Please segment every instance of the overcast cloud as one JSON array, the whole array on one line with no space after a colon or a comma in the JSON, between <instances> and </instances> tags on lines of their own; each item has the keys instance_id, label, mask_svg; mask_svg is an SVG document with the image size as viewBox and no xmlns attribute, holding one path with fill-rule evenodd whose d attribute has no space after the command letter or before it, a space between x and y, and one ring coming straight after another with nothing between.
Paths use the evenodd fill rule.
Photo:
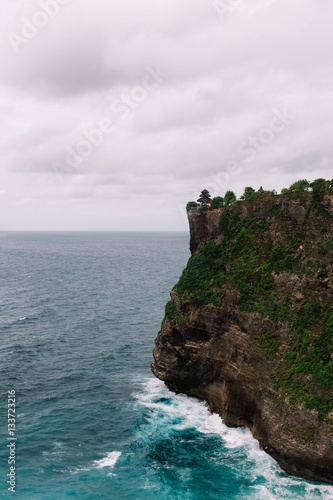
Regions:
<instances>
[{"instance_id":1,"label":"overcast cloud","mask_svg":"<svg viewBox=\"0 0 333 500\"><path fill-rule=\"evenodd\" d=\"M127 0L23 0L2 0L0 7L1 29L0 49L1 165L0 182L1 230L188 230L184 207L187 201L195 199L203 188L209 189L214 197L230 189L241 195L245 186L280 190L298 179L332 178L333 164L332 123L333 107L332 90L333 2L329 0Z\"/></svg>"}]
</instances>

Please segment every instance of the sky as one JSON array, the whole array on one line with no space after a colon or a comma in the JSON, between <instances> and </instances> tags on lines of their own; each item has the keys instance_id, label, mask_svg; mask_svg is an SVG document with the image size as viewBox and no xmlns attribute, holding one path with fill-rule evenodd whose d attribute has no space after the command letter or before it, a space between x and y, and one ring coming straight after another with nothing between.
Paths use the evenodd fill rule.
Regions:
<instances>
[{"instance_id":1,"label":"sky","mask_svg":"<svg viewBox=\"0 0 333 500\"><path fill-rule=\"evenodd\" d=\"M197 199L201 190L208 189L212 196L223 196L228 189L240 196L246 186L280 190L299 179L333 178L333 154L332 128L333 102L332 28L333 0L130 0L0 0L0 105L1 111L0 230L101 231L188 231L185 203Z\"/></svg>"}]
</instances>

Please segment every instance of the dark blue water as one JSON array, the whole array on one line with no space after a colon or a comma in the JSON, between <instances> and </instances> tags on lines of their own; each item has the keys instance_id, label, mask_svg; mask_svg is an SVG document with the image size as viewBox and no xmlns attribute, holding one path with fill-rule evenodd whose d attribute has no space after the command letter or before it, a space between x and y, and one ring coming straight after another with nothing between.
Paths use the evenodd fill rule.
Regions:
<instances>
[{"instance_id":1,"label":"dark blue water","mask_svg":"<svg viewBox=\"0 0 333 500\"><path fill-rule=\"evenodd\" d=\"M227 429L217 415L210 414L205 404L185 396L172 394L149 372L154 340L159 330L166 301L188 258L188 235L179 233L106 233L102 234L2 233L0 239L1 265L0 325L1 453L0 499L15 498L27 500L96 499L170 500L177 499L333 499L332 487L292 478L283 473L270 457L261 451L246 429ZM16 390L16 459L16 495L7 491L8 457L7 390Z\"/></svg>"}]
</instances>

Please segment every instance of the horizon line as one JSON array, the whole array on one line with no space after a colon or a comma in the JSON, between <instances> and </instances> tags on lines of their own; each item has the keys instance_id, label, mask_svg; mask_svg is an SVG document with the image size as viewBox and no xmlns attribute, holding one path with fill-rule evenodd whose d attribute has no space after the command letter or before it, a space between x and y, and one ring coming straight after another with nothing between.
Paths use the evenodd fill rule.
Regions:
<instances>
[{"instance_id":1,"label":"horizon line","mask_svg":"<svg viewBox=\"0 0 333 500\"><path fill-rule=\"evenodd\" d=\"M10 230L0 229L0 233L59 233L74 233L72 232L81 233L172 233L170 232L177 233L186 233L189 231L181 230L70 230L66 230L58 229L60 230L33 229L29 230L11 229Z\"/></svg>"}]
</instances>

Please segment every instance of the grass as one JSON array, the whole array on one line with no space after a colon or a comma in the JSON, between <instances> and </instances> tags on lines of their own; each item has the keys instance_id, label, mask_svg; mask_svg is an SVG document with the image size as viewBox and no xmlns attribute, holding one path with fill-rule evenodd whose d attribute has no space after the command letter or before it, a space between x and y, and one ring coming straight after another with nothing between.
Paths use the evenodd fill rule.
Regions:
<instances>
[{"instance_id":1,"label":"grass","mask_svg":"<svg viewBox=\"0 0 333 500\"><path fill-rule=\"evenodd\" d=\"M171 301L168 301L165 307L165 317L162 324L162 327L166 319L171 320L176 320L176 321L179 326L183 324L187 323L188 319L184 316L180 315L177 311L177 309L176 304L174 300L169 300Z\"/></svg>"}]
</instances>

